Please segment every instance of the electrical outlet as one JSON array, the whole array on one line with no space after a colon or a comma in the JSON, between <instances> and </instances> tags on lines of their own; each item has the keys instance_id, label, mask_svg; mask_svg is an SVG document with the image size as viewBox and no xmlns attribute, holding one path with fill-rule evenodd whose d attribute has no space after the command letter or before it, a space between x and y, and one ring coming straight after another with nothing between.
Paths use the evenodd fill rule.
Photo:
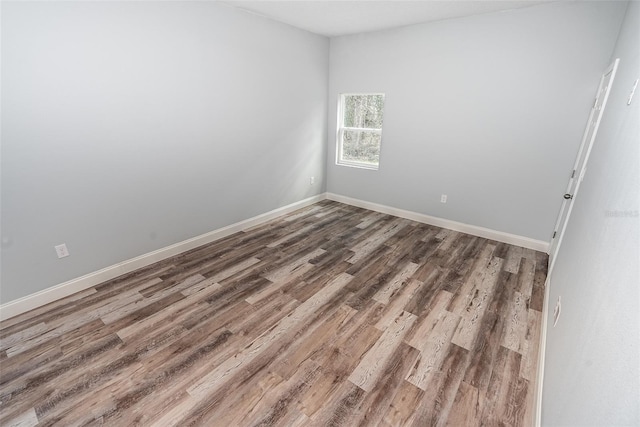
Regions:
<instances>
[{"instance_id":1,"label":"electrical outlet","mask_svg":"<svg viewBox=\"0 0 640 427\"><path fill-rule=\"evenodd\" d=\"M62 258L66 257L70 255L68 250L66 246L67 245L63 243L54 247L57 254L58 258Z\"/></svg>"},{"instance_id":2,"label":"electrical outlet","mask_svg":"<svg viewBox=\"0 0 640 427\"><path fill-rule=\"evenodd\" d=\"M447 203L447 196L446 194L442 194L441 197L440 202L443 203Z\"/></svg>"},{"instance_id":3,"label":"electrical outlet","mask_svg":"<svg viewBox=\"0 0 640 427\"><path fill-rule=\"evenodd\" d=\"M315 178L316 177L312 176L310 178L310 185L314 185L315 183Z\"/></svg>"}]
</instances>

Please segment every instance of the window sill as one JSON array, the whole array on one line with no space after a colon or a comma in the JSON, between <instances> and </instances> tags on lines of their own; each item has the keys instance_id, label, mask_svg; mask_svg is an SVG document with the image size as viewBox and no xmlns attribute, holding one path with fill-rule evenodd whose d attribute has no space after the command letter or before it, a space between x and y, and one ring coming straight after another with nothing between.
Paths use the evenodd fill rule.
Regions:
<instances>
[{"instance_id":1,"label":"window sill","mask_svg":"<svg viewBox=\"0 0 640 427\"><path fill-rule=\"evenodd\" d=\"M360 169L373 170L377 170L379 169L379 165L375 165L362 163L348 162L341 162L340 161L336 162L337 167L338 166L342 166Z\"/></svg>"}]
</instances>

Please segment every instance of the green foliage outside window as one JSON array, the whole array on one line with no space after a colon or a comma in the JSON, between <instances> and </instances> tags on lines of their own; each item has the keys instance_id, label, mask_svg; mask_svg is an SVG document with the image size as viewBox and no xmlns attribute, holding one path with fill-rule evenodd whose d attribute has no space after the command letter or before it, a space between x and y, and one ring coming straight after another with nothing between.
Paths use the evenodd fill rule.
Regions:
<instances>
[{"instance_id":1,"label":"green foliage outside window","mask_svg":"<svg viewBox=\"0 0 640 427\"><path fill-rule=\"evenodd\" d=\"M341 147L339 161L354 163L377 168L379 162L382 124L383 124L384 100L384 95L377 94L375 95L360 94L356 95L343 95L342 114Z\"/></svg>"}]
</instances>

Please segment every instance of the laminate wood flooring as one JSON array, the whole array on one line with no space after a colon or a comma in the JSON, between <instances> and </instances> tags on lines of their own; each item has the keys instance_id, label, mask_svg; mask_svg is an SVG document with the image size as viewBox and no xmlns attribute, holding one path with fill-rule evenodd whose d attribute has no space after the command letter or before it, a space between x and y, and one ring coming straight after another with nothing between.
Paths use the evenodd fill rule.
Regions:
<instances>
[{"instance_id":1,"label":"laminate wood flooring","mask_svg":"<svg viewBox=\"0 0 640 427\"><path fill-rule=\"evenodd\" d=\"M531 425L547 259L546 254L325 200L272 221L107 282L0 323L0 424L4 426L83 426L87 425L204 426L405 426Z\"/></svg>"}]
</instances>

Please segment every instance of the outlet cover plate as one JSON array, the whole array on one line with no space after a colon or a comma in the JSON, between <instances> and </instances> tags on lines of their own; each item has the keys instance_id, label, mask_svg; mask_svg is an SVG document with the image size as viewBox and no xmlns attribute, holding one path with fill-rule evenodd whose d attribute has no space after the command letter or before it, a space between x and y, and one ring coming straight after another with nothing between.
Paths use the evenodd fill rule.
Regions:
<instances>
[{"instance_id":1,"label":"outlet cover plate","mask_svg":"<svg viewBox=\"0 0 640 427\"><path fill-rule=\"evenodd\" d=\"M54 247L57 254L58 258L63 258L69 256L69 252L66 246L67 245L63 243Z\"/></svg>"}]
</instances>

